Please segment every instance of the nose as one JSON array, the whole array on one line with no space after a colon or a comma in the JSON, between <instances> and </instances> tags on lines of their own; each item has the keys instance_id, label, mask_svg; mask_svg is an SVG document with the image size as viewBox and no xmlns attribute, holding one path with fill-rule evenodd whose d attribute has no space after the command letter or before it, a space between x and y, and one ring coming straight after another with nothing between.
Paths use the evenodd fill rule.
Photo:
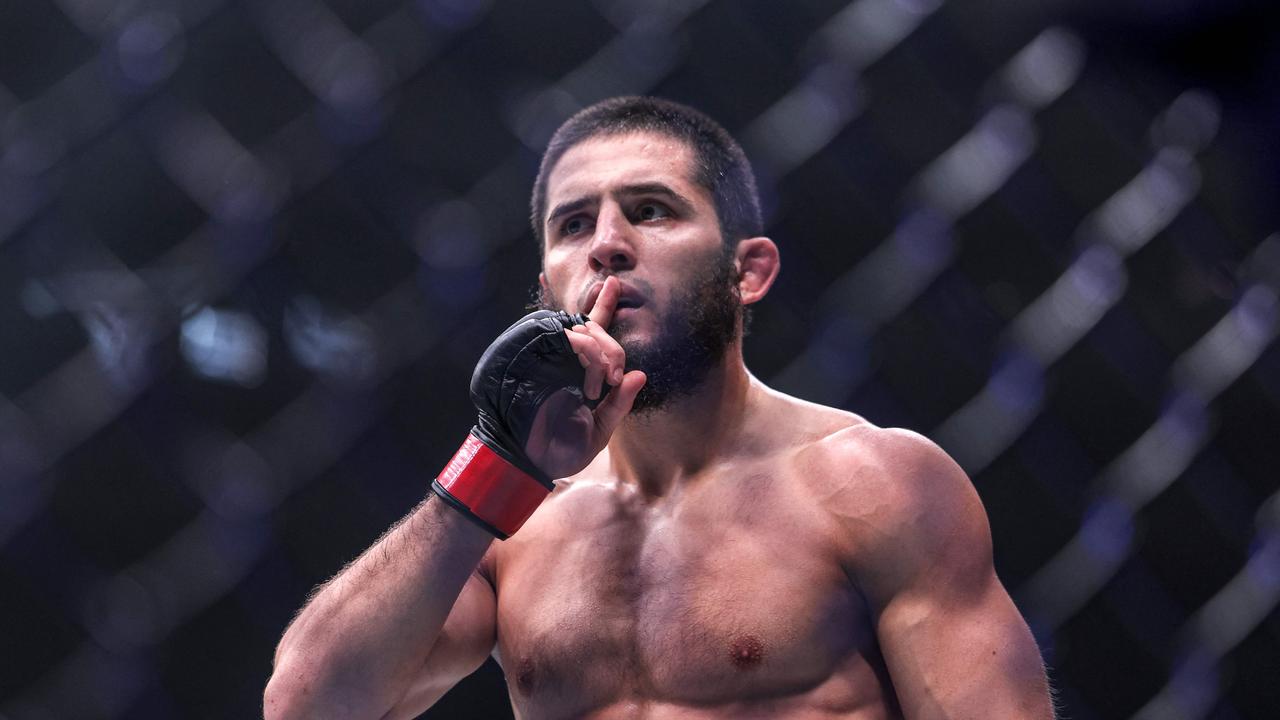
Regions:
<instances>
[{"instance_id":1,"label":"nose","mask_svg":"<svg viewBox=\"0 0 1280 720\"><path fill-rule=\"evenodd\" d=\"M608 204L600 209L588 259L589 267L594 273L606 272L616 273L635 268L635 229L618 206L612 204Z\"/></svg>"}]
</instances>

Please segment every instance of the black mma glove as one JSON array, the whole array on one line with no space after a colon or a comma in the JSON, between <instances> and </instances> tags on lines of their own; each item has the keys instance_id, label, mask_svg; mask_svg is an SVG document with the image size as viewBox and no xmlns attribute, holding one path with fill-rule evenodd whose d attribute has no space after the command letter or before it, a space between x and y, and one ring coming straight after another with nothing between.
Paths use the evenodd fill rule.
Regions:
<instances>
[{"instance_id":1,"label":"black mma glove","mask_svg":"<svg viewBox=\"0 0 1280 720\"><path fill-rule=\"evenodd\" d=\"M479 416L466 441L432 485L432 490L454 508L502 540L516 531L554 487L552 480L528 458L525 448L539 407L557 390L567 389L580 395L585 373L563 331L586 322L584 315L570 315L566 312L541 310L525 316L499 335L480 358L471 380L471 397ZM600 401L583 401L592 408Z\"/></svg>"}]
</instances>

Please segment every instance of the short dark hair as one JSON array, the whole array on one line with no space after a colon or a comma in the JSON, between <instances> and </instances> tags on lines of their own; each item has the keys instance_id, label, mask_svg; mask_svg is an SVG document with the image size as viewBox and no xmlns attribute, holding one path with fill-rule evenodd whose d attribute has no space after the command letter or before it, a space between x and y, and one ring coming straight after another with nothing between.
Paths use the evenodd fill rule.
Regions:
<instances>
[{"instance_id":1,"label":"short dark hair","mask_svg":"<svg viewBox=\"0 0 1280 720\"><path fill-rule=\"evenodd\" d=\"M598 136L622 135L637 132L654 132L684 142L694 153L694 180L712 195L722 236L727 244L732 245L742 239L763 234L763 224L754 173L742 149L723 127L703 113L673 101L651 97L628 96L607 99L581 110L562 124L552 137L543 156L531 199L531 221L541 254L545 245L544 219L547 211L547 182L552 170L567 151L582 142Z\"/></svg>"}]
</instances>

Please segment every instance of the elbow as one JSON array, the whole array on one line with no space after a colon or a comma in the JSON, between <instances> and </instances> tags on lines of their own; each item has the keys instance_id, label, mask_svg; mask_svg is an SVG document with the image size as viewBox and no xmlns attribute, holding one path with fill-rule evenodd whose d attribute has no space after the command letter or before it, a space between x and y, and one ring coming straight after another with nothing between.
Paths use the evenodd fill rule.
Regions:
<instances>
[{"instance_id":1,"label":"elbow","mask_svg":"<svg viewBox=\"0 0 1280 720\"><path fill-rule=\"evenodd\" d=\"M263 712L264 720L284 720L295 717L300 717L292 689L284 687L286 684L277 670L269 679L263 695Z\"/></svg>"},{"instance_id":2,"label":"elbow","mask_svg":"<svg viewBox=\"0 0 1280 720\"><path fill-rule=\"evenodd\" d=\"M307 679L286 667L277 666L267 683L263 697L263 710L264 720L291 720L296 718L319 717L312 712L314 703L308 701L312 685Z\"/></svg>"},{"instance_id":3,"label":"elbow","mask_svg":"<svg viewBox=\"0 0 1280 720\"><path fill-rule=\"evenodd\" d=\"M317 677L305 667L299 667L287 662L279 662L267 683L263 696L263 710L264 720L321 720L325 718L377 718L382 714L369 709L346 693Z\"/></svg>"}]
</instances>

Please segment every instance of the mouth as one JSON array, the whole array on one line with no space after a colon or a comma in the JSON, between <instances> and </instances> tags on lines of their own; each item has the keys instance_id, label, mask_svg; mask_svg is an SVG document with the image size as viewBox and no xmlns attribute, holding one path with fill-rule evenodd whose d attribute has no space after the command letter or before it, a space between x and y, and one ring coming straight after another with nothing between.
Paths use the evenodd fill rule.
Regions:
<instances>
[{"instance_id":1,"label":"mouth","mask_svg":"<svg viewBox=\"0 0 1280 720\"><path fill-rule=\"evenodd\" d=\"M645 298L639 291L626 283L619 282L619 292L615 308L615 313L621 310L638 308L645 304ZM590 287L584 300L582 313L589 314L593 309L603 288L604 282L597 282Z\"/></svg>"}]
</instances>

